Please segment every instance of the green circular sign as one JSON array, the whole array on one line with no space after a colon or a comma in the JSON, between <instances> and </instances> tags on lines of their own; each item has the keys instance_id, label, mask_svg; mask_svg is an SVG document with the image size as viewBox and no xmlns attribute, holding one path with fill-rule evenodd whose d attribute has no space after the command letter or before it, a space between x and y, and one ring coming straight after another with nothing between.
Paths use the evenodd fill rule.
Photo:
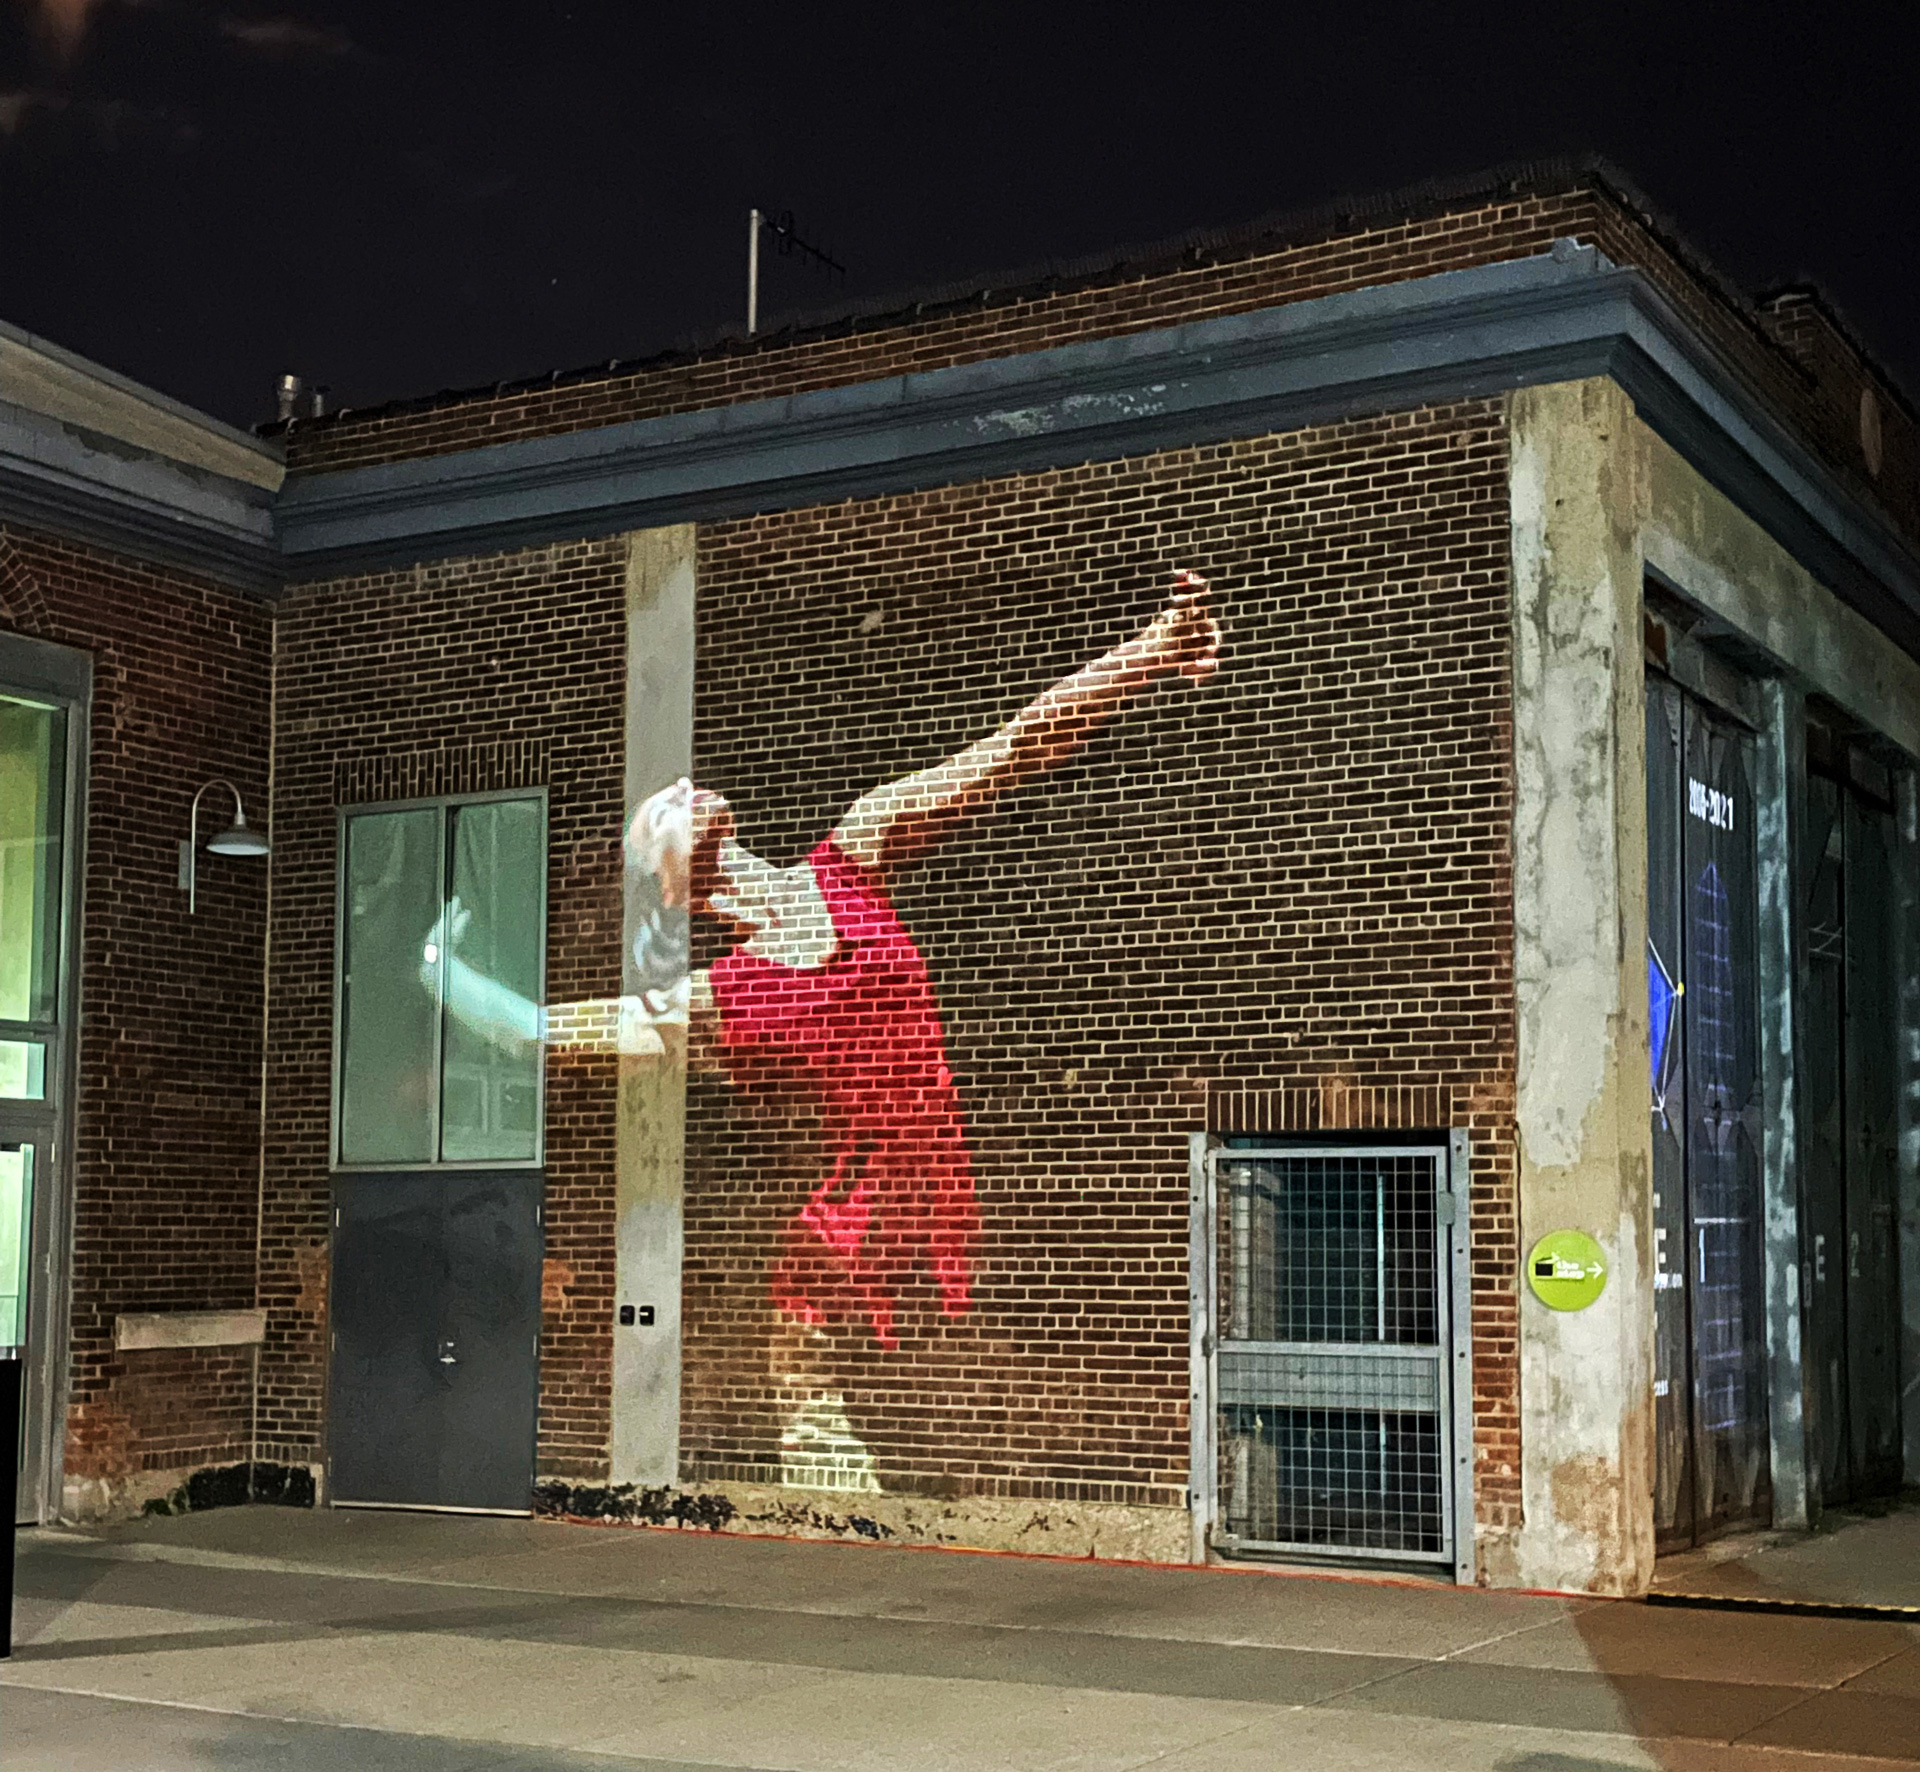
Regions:
<instances>
[{"instance_id":1,"label":"green circular sign","mask_svg":"<svg viewBox=\"0 0 1920 1772\"><path fill-rule=\"evenodd\" d=\"M1592 1304L1603 1292L1608 1272L1604 1249L1591 1235L1574 1229L1550 1233L1537 1242L1526 1259L1527 1280L1536 1297L1550 1308L1561 1311L1578 1311Z\"/></svg>"}]
</instances>

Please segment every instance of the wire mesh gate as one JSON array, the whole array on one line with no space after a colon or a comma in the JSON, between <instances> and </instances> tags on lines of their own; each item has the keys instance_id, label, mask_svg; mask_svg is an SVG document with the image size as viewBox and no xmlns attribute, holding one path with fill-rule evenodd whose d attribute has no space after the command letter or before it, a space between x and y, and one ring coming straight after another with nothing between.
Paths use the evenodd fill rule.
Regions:
<instances>
[{"instance_id":1,"label":"wire mesh gate","mask_svg":"<svg viewBox=\"0 0 1920 1772\"><path fill-rule=\"evenodd\" d=\"M1443 1564L1461 1581L1472 1581L1471 1399L1466 1136L1456 1132L1446 1145L1227 1149L1201 1135L1193 1149L1194 1485L1195 1548L1346 1561Z\"/></svg>"}]
</instances>

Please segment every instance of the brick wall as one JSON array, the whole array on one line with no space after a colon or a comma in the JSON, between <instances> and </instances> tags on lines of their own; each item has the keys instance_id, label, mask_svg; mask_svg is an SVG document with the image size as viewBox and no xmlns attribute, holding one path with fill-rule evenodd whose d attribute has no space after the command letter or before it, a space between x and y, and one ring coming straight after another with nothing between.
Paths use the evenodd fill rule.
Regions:
<instances>
[{"instance_id":1,"label":"brick wall","mask_svg":"<svg viewBox=\"0 0 1920 1772\"><path fill-rule=\"evenodd\" d=\"M620 870L625 682L624 543L615 540L299 587L280 605L271 1016L265 1150L267 1203L261 1241L261 1301L270 1310L261 1371L260 1458L299 1463L322 1456L330 1197L328 1162L337 804L534 785L549 787L548 991L554 1002L617 994L620 980ZM547 1264L542 1358L541 1469L560 1475L605 1473L613 1274L614 1069L611 1057L550 1056L547 1089Z\"/></svg>"},{"instance_id":2,"label":"brick wall","mask_svg":"<svg viewBox=\"0 0 1920 1772\"><path fill-rule=\"evenodd\" d=\"M1476 1128L1476 1326L1483 1516L1500 1525L1516 1510L1509 884L1510 757L1505 443L1500 403L1481 402L1262 440L713 526L700 531L696 769L735 802L744 841L774 862L798 860L861 790L956 749L1150 616L1176 562L1212 572L1224 602L1229 657L1215 686L1157 691L1084 754L911 873L895 896L932 968L968 1124L985 1223L971 1314L945 1319L922 1282L903 1298L901 1350L883 1355L860 1327L801 1335L770 1308L767 1277L785 1222L819 1177L817 1149L780 1103L698 1076L690 1094L684 1460L688 1480L772 1476L795 1401L831 1390L890 1487L1178 1504L1186 1479L1186 1133L1209 1123ZM316 1457L323 1423L335 800L456 785L451 755L543 735L552 810L549 995L556 1003L618 991L623 662L622 548L605 542L303 587L282 606L263 1301L272 1312L262 1371L261 1458ZM605 1472L612 1282L614 1074L604 1059L549 1056L547 1266L540 1464L550 1475Z\"/></svg>"},{"instance_id":3,"label":"brick wall","mask_svg":"<svg viewBox=\"0 0 1920 1772\"><path fill-rule=\"evenodd\" d=\"M1543 252L1559 236L1592 237L1598 213L1594 192L1571 190L1465 204L1365 229L1344 228L1298 243L1243 250L1220 258L1198 253L1175 265L1066 288L995 292L919 317L885 316L792 339L778 335L635 371L571 376L562 382L339 414L317 423L296 424L283 434L291 473L306 474L425 456L977 362L1092 338L1116 336Z\"/></svg>"},{"instance_id":4,"label":"brick wall","mask_svg":"<svg viewBox=\"0 0 1920 1772\"><path fill-rule=\"evenodd\" d=\"M116 1313L252 1307L257 1206L262 966L269 878L263 865L202 856L196 917L177 888L177 855L195 788L218 774L237 783L256 823L266 822L271 614L257 602L193 578L16 529L0 526L0 628L92 653L94 681L80 985L81 1028L71 1315L72 1353L67 1468L70 1477L112 1477L246 1456L252 1399L250 1350L116 1355L112 1343ZM203 822L231 815L218 791L203 804Z\"/></svg>"},{"instance_id":5,"label":"brick wall","mask_svg":"<svg viewBox=\"0 0 1920 1772\"><path fill-rule=\"evenodd\" d=\"M1796 289L1779 292L1765 303L1759 316L1764 329L1800 364L1808 379L1809 422L1818 425L1827 455L1846 463L1867 494L1912 530L1915 500L1920 498L1920 428L1908 403L1868 363L1861 352L1813 291ZM1880 459L1876 465L1868 453L1862 425L1862 394L1870 395L1878 422Z\"/></svg>"},{"instance_id":6,"label":"brick wall","mask_svg":"<svg viewBox=\"0 0 1920 1772\"><path fill-rule=\"evenodd\" d=\"M1502 408L1491 401L1002 481L707 526L700 531L696 779L730 797L745 845L777 864L798 861L862 790L951 753L1152 616L1174 566L1193 564L1218 585L1228 650L1213 686L1162 688L1057 774L1028 786L902 878L893 895L931 969L969 1130L984 1223L970 1315L948 1320L924 1277L904 1298L898 1352L883 1352L858 1322L808 1336L774 1316L767 1280L786 1223L820 1178L822 1158L810 1105L706 1076L690 1091L683 1458L689 1478L764 1480L778 1472L782 1431L809 1396L835 1396L887 1487L1179 1504L1187 1467L1187 1134L1192 1130L1474 1127L1476 1392L1482 1517L1496 1527L1517 1519L1508 533Z\"/></svg>"},{"instance_id":7,"label":"brick wall","mask_svg":"<svg viewBox=\"0 0 1920 1772\"><path fill-rule=\"evenodd\" d=\"M1889 465L1877 476L1867 473L1857 437L1857 399L1863 369L1850 345L1832 366L1810 359L1792 316L1754 308L1626 199L1588 174L1519 184L1501 195L1411 201L1369 225L1325 219L1294 237L1189 252L1179 259L1038 288L993 291L906 315L895 313L719 346L705 353L376 408L295 425L284 434L291 472L306 474L420 457L956 365L1276 305L1541 253L1562 236L1599 246L1614 262L1640 268L1852 486L1878 503L1909 536L1920 541L1920 434L1909 405L1882 388Z\"/></svg>"}]
</instances>

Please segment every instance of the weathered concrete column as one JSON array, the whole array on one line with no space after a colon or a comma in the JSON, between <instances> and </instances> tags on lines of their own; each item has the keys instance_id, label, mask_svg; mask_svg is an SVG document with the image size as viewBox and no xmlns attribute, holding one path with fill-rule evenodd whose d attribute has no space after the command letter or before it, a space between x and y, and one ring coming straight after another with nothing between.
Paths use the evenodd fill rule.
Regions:
<instances>
[{"instance_id":1,"label":"weathered concrete column","mask_svg":"<svg viewBox=\"0 0 1920 1772\"><path fill-rule=\"evenodd\" d=\"M1758 686L1764 724L1755 745L1755 831L1758 889L1758 952L1762 1089L1762 1146L1773 1524L1801 1528L1808 1523L1807 1447L1801 1312L1796 1018L1804 974L1804 934L1797 906L1796 861L1800 853L1806 789L1805 696L1798 688L1776 677Z\"/></svg>"},{"instance_id":2,"label":"weathered concrete column","mask_svg":"<svg viewBox=\"0 0 1920 1772\"><path fill-rule=\"evenodd\" d=\"M1512 558L1515 606L1515 968L1518 1020L1517 1112L1521 1252L1552 1229L1586 1230L1608 1251L1610 1274L1601 1298L1582 1312L1553 1312L1521 1287L1522 1524L1509 1568L1491 1567L1494 1578L1575 1591L1636 1592L1651 1580L1653 1319L1646 961L1646 815L1640 523L1645 494L1644 446L1630 400L1608 379L1521 389L1510 404Z\"/></svg>"},{"instance_id":3,"label":"weathered concrete column","mask_svg":"<svg viewBox=\"0 0 1920 1772\"><path fill-rule=\"evenodd\" d=\"M686 1057L684 1029L652 1029L623 1014L616 1142L616 1296L619 1306L634 1306L635 1323L613 1327L611 1481L655 1486L677 1483L679 1460ZM691 524L635 533L631 539L626 588L628 639L625 800L627 815L650 794L691 773L695 598L695 531ZM623 993L631 1002L638 988L633 955L640 883L629 879L625 896Z\"/></svg>"},{"instance_id":4,"label":"weathered concrete column","mask_svg":"<svg viewBox=\"0 0 1920 1772\"><path fill-rule=\"evenodd\" d=\"M1900 1375L1905 1481L1920 1482L1920 777L1909 767L1896 773L1895 916L1895 955L1897 974L1897 1036L1896 1043L1899 1159L1897 1225L1901 1307Z\"/></svg>"}]
</instances>

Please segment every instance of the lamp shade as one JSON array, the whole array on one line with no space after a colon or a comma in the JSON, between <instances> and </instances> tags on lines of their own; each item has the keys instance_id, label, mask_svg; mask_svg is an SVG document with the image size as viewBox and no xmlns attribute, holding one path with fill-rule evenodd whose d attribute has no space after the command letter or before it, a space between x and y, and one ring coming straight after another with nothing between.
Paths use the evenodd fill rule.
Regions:
<instances>
[{"instance_id":1,"label":"lamp shade","mask_svg":"<svg viewBox=\"0 0 1920 1772\"><path fill-rule=\"evenodd\" d=\"M243 816L234 825L211 838L207 845L209 852L226 856L261 857L271 853L269 838L265 834L247 827Z\"/></svg>"}]
</instances>

